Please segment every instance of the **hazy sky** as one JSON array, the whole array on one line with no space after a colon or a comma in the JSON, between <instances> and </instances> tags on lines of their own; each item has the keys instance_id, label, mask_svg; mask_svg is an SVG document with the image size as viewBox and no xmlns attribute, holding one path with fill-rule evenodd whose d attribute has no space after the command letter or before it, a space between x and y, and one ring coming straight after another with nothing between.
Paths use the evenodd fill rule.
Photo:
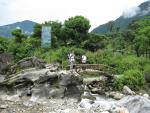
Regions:
<instances>
[{"instance_id":1,"label":"hazy sky","mask_svg":"<svg viewBox=\"0 0 150 113\"><path fill-rule=\"evenodd\" d=\"M108 21L113 20L119 17L125 11L129 11L130 8L134 7L147 0L0 0L0 25L4 25L15 22L20 21L26 20L30 20L41 23L45 21L54 20L58 20L62 22L70 17L77 15L82 15L89 19L93 28Z\"/></svg>"}]
</instances>

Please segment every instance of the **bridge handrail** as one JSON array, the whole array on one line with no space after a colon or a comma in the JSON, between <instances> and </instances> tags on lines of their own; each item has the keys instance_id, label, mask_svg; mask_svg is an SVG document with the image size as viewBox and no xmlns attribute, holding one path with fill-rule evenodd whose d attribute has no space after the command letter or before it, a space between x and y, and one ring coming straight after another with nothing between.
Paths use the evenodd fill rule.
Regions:
<instances>
[{"instance_id":1,"label":"bridge handrail","mask_svg":"<svg viewBox=\"0 0 150 113\"><path fill-rule=\"evenodd\" d=\"M103 64L74 64L74 66L101 66L113 69L113 67Z\"/></svg>"}]
</instances>

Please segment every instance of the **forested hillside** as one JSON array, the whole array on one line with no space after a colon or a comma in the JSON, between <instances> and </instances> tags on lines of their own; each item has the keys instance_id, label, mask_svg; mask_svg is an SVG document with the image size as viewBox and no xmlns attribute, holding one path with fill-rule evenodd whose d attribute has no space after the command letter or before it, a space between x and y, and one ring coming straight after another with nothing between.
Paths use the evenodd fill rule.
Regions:
<instances>
[{"instance_id":1,"label":"forested hillside","mask_svg":"<svg viewBox=\"0 0 150 113\"><path fill-rule=\"evenodd\" d=\"M10 38L11 36L12 38L11 31L16 28L21 28L24 33L28 35L31 35L33 31L33 28L36 23L28 20L24 20L26 21L18 22L12 24L1 26L0 27L0 36L6 37Z\"/></svg>"},{"instance_id":2,"label":"forested hillside","mask_svg":"<svg viewBox=\"0 0 150 113\"><path fill-rule=\"evenodd\" d=\"M145 18L146 16L150 16L150 1L146 1L148 2L145 2L140 5L135 9L130 9L132 10L128 13L130 14L124 14L117 19L113 21L111 21L105 24L99 26L92 31L92 32L97 33L105 33L110 31L110 30L109 26L113 25L114 26L113 30L117 29L119 30L123 30L127 28L128 26L132 21Z\"/></svg>"}]
</instances>

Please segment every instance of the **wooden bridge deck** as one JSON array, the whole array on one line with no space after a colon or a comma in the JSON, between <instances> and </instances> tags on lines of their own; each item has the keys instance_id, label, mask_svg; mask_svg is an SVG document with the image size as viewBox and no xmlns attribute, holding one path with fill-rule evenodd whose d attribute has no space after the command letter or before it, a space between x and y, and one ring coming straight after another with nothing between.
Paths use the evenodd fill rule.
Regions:
<instances>
[{"instance_id":1,"label":"wooden bridge deck","mask_svg":"<svg viewBox=\"0 0 150 113\"><path fill-rule=\"evenodd\" d=\"M74 69L76 69L76 71L83 69L90 69L102 71L107 72L111 72L112 73L113 72L113 68L109 66L102 64L74 64Z\"/></svg>"}]
</instances>

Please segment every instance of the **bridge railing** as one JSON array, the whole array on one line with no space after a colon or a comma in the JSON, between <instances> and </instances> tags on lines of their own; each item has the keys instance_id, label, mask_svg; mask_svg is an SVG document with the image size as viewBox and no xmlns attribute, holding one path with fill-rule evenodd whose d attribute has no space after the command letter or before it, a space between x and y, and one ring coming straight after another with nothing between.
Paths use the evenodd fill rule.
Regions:
<instances>
[{"instance_id":1,"label":"bridge railing","mask_svg":"<svg viewBox=\"0 0 150 113\"><path fill-rule=\"evenodd\" d=\"M114 73L114 71L113 67L107 65L101 64L75 64L74 67L74 69L78 70L81 69L91 69L96 70L103 71L111 73Z\"/></svg>"}]
</instances>

